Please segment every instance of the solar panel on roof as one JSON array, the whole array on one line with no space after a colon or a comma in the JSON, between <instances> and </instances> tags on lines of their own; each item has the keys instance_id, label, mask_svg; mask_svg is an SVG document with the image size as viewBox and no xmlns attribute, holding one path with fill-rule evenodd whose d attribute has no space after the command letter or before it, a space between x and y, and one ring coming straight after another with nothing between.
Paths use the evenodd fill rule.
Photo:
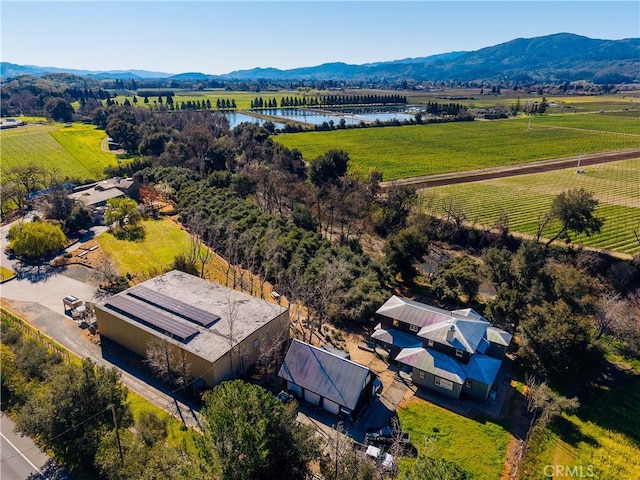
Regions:
<instances>
[{"instance_id":1,"label":"solar panel on roof","mask_svg":"<svg viewBox=\"0 0 640 480\"><path fill-rule=\"evenodd\" d=\"M174 314L184 319L204 327L209 327L219 320L220 316L193 306L181 301L139 285L126 294Z\"/></svg>"},{"instance_id":2,"label":"solar panel on roof","mask_svg":"<svg viewBox=\"0 0 640 480\"><path fill-rule=\"evenodd\" d=\"M183 342L200 332L196 328L186 324L181 323L167 314L148 305L123 296L116 296L109 299L104 306L142 324L166 335L181 340Z\"/></svg>"}]
</instances>

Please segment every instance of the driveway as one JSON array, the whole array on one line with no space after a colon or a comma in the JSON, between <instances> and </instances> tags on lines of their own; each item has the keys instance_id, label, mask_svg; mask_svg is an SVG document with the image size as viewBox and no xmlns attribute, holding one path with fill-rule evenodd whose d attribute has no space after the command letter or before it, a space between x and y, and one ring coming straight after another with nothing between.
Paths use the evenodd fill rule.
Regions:
<instances>
[{"instance_id":1,"label":"driveway","mask_svg":"<svg viewBox=\"0 0 640 480\"><path fill-rule=\"evenodd\" d=\"M178 417L183 417L186 425L199 427L198 410L197 405L169 394L171 388L145 376L142 372L120 361L118 357L109 355L97 344L92 342L75 320L65 314L62 298L68 295L73 295L81 300L95 302L99 301L98 291L94 285L68 277L66 267L56 268L48 266L40 267L25 267L17 264L13 267L18 274L17 278L0 285L0 295L3 305L82 359L89 356L96 364L108 367L116 367L121 373L121 381L129 388L153 403ZM74 276L79 277L75 271Z\"/></svg>"}]
</instances>

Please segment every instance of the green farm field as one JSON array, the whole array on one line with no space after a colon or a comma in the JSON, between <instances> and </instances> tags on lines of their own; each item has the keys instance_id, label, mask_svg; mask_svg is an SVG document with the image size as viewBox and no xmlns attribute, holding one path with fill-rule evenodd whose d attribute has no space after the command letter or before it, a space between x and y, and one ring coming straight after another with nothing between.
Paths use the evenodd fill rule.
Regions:
<instances>
[{"instance_id":1,"label":"green farm field","mask_svg":"<svg viewBox=\"0 0 640 480\"><path fill-rule=\"evenodd\" d=\"M515 106L519 98L522 107L528 102L541 102L543 95L503 90L501 95L489 95L490 89L485 88L483 95L480 88L455 88L435 91L420 90L402 91L401 94L407 97L408 103L412 105L423 105L429 102L436 102L443 103L454 102L470 108L489 108L497 105L509 107ZM636 92L621 92L621 93L602 95L544 95L551 106L547 113L552 113L557 109L564 112L581 112L618 111L626 109L640 109L640 94ZM346 89L343 94L350 95L360 94L389 95L400 93L395 90L361 89Z\"/></svg>"},{"instance_id":2,"label":"green farm field","mask_svg":"<svg viewBox=\"0 0 640 480\"><path fill-rule=\"evenodd\" d=\"M104 169L109 166L117 165L117 157L112 153L102 151L102 141L106 136L105 132L91 125L75 124L69 127L54 123L45 125L30 125L26 127L9 130L5 130L0 133L1 151L1 162L3 171L11 167L33 163L43 166L48 170L64 177L79 179L99 179L104 177Z\"/></svg>"},{"instance_id":3,"label":"green farm field","mask_svg":"<svg viewBox=\"0 0 640 480\"><path fill-rule=\"evenodd\" d=\"M217 90L207 90L199 91L172 89L161 89L164 90L171 90L175 92L174 99L174 103L186 102L205 101L209 99L214 108L216 104L216 100L235 100L236 104L238 110L249 109L251 105L251 101L257 97L261 97L265 100L275 98L279 104L281 97L291 97L295 96L300 97L304 95L323 95L328 93L314 91L313 93L301 92L293 90L289 91L285 90L276 92L269 91L259 92L235 91ZM149 104L143 104L144 97L137 96L138 101L137 105L143 107L148 107L154 104L158 100L157 96L148 96ZM127 96L118 96L113 99L122 105L127 98L131 103L133 100L133 95ZM163 102L166 101L166 97L162 97Z\"/></svg>"},{"instance_id":4,"label":"green farm field","mask_svg":"<svg viewBox=\"0 0 640 480\"><path fill-rule=\"evenodd\" d=\"M350 159L350 171L358 175L366 175L373 169L381 170L384 180L388 180L525 163L534 161L629 148L640 148L640 133L637 119L621 116L604 116L597 114L570 114L561 116L540 116L534 117L520 118L498 121L483 121L345 130L338 130L327 132L308 132L279 135L273 138L288 147L300 150L307 161L311 160L325 153L330 149L342 149L348 152Z\"/></svg>"},{"instance_id":5,"label":"green farm field","mask_svg":"<svg viewBox=\"0 0 640 480\"><path fill-rule=\"evenodd\" d=\"M549 210L554 197L565 190L582 188L592 193L599 202L595 214L605 219L601 233L588 237L584 235L576 236L572 242L586 246L631 255L640 253L640 247L634 235L634 230L640 230L640 158L585 167L583 174L577 174L575 168L454 185L429 188L421 191L424 209L436 215L442 215L444 204L452 204L460 211L464 212L469 223L486 227L492 227L503 213L507 215L511 231L529 235L536 235L539 217ZM552 224L545 231L543 236L549 238L558 231L560 225Z\"/></svg>"}]
</instances>

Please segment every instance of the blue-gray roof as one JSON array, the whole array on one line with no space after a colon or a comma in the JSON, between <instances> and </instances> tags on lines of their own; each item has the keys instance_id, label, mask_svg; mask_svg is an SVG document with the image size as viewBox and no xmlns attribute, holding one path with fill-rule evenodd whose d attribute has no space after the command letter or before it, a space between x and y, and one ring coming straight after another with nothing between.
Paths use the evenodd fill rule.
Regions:
<instances>
[{"instance_id":1,"label":"blue-gray roof","mask_svg":"<svg viewBox=\"0 0 640 480\"><path fill-rule=\"evenodd\" d=\"M490 386L494 383L502 362L495 358L489 356L476 354L472 356L468 363L465 367L467 378L471 380L475 380Z\"/></svg>"},{"instance_id":2,"label":"blue-gray roof","mask_svg":"<svg viewBox=\"0 0 640 480\"><path fill-rule=\"evenodd\" d=\"M388 300L378 309L376 313L394 319L396 319L405 323L422 327L445 321L451 318L451 313L445 310L430 305L426 305L409 299L394 295Z\"/></svg>"},{"instance_id":3,"label":"blue-gray roof","mask_svg":"<svg viewBox=\"0 0 640 480\"><path fill-rule=\"evenodd\" d=\"M486 333L487 327L491 325L488 321L481 317L481 319L468 318L452 318L447 321L423 327L418 334L419 337L430 339L438 343L451 346L457 349L463 350L470 353L474 353Z\"/></svg>"},{"instance_id":4,"label":"blue-gray roof","mask_svg":"<svg viewBox=\"0 0 640 480\"><path fill-rule=\"evenodd\" d=\"M455 359L441 352L428 348L405 348L397 355L396 360L401 363L449 380L462 384L466 379L477 381L490 386L493 385L501 365L501 360L489 356L478 354L472 356L467 364L460 363Z\"/></svg>"},{"instance_id":5,"label":"blue-gray roof","mask_svg":"<svg viewBox=\"0 0 640 480\"><path fill-rule=\"evenodd\" d=\"M387 344L393 345L400 348L421 347L422 345L422 340L414 335L391 328L386 329L382 328L380 324L378 324L374 332L371 336L371 338Z\"/></svg>"},{"instance_id":6,"label":"blue-gray roof","mask_svg":"<svg viewBox=\"0 0 640 480\"><path fill-rule=\"evenodd\" d=\"M397 361L404 364L460 384L466 380L465 366L446 354L431 349L419 348L405 348L396 357Z\"/></svg>"},{"instance_id":7,"label":"blue-gray roof","mask_svg":"<svg viewBox=\"0 0 640 480\"><path fill-rule=\"evenodd\" d=\"M361 394L370 379L370 370L366 367L322 349L294 339L290 346L278 375L285 380L293 383L349 409L355 409Z\"/></svg>"}]
</instances>

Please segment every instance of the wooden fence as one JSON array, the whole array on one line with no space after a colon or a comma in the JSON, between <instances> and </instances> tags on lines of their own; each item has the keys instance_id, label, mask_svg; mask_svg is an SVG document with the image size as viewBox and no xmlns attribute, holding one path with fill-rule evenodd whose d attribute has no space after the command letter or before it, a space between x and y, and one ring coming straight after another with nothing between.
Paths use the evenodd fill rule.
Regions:
<instances>
[{"instance_id":1,"label":"wooden fence","mask_svg":"<svg viewBox=\"0 0 640 480\"><path fill-rule=\"evenodd\" d=\"M67 350L39 331L12 313L0 307L0 321L4 324L21 332L24 336L29 337L35 340L43 346L50 352L56 352L60 354L65 362L70 363L70 355Z\"/></svg>"}]
</instances>

